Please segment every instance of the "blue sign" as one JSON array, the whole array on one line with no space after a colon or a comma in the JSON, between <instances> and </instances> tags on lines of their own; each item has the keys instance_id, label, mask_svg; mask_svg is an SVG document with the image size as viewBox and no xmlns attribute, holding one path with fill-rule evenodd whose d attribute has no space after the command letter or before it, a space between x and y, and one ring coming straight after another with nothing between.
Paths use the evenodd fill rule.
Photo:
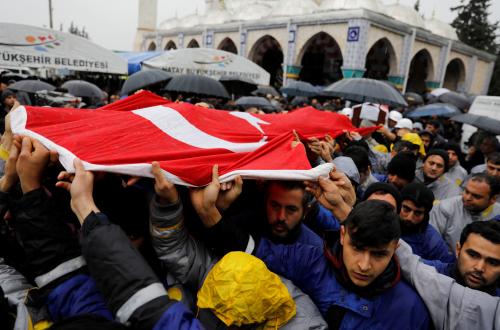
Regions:
<instances>
[{"instance_id":1,"label":"blue sign","mask_svg":"<svg viewBox=\"0 0 500 330\"><path fill-rule=\"evenodd\" d=\"M350 27L348 28L348 32L347 41L350 42L355 42L359 41L359 39L360 27Z\"/></svg>"}]
</instances>

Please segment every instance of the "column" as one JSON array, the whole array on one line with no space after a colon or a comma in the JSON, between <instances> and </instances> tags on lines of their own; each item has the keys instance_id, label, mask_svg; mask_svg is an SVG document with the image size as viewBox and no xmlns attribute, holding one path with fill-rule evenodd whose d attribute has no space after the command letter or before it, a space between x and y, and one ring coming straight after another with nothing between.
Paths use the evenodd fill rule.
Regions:
<instances>
[{"instance_id":1,"label":"column","mask_svg":"<svg viewBox=\"0 0 500 330\"><path fill-rule=\"evenodd\" d=\"M283 80L283 85L285 86L288 79L297 80L299 77L301 66L294 63L296 48L297 25L290 22L287 24L288 38L288 45L287 50L285 55L283 73L284 71Z\"/></svg>"},{"instance_id":2,"label":"column","mask_svg":"<svg viewBox=\"0 0 500 330\"><path fill-rule=\"evenodd\" d=\"M370 26L369 20L361 19L351 19L348 23L347 44L345 53L343 55L343 63L342 70L344 78L350 78L363 77L365 70L366 72L365 66L368 43L368 33Z\"/></svg>"}]
</instances>

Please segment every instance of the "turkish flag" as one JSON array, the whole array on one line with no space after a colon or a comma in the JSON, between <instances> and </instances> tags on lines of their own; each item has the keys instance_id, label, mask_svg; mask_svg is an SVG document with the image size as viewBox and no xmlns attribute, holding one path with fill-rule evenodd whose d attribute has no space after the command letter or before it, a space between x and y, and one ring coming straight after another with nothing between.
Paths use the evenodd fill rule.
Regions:
<instances>
[{"instance_id":1,"label":"turkish flag","mask_svg":"<svg viewBox=\"0 0 500 330\"><path fill-rule=\"evenodd\" d=\"M330 163L311 169L303 145L292 148L293 128L303 137L323 136L328 133L334 137L346 130L358 131L345 116L318 111L312 108L305 108L288 114L256 115L240 112L232 112L208 109L185 103L172 103L149 93L140 93L108 106L94 110L29 107L20 107L10 113L11 124L13 133L31 136L39 140L47 147L58 152L61 163L68 171L73 171L73 161L76 156L81 159L87 169L151 177L151 162L158 160L168 179L177 184L199 186L210 183L212 166L218 163L221 182L232 180L237 174L249 178L309 180L328 173L332 167ZM144 103L149 107L140 107Z\"/></svg>"}]
</instances>

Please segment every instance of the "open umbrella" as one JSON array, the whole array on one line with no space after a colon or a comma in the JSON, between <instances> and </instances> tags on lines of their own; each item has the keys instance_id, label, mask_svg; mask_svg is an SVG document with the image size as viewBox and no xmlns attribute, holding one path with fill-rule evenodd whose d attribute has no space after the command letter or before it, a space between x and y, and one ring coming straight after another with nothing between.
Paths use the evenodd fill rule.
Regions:
<instances>
[{"instance_id":1,"label":"open umbrella","mask_svg":"<svg viewBox=\"0 0 500 330\"><path fill-rule=\"evenodd\" d=\"M71 80L62 84L61 87L67 90L71 94L78 97L85 97L99 99L103 99L103 91L99 87L94 84L81 80Z\"/></svg>"},{"instance_id":2,"label":"open umbrella","mask_svg":"<svg viewBox=\"0 0 500 330\"><path fill-rule=\"evenodd\" d=\"M477 115L466 113L463 114L460 114L452 117L451 120L458 122L465 123L496 135L500 135L500 121L489 117Z\"/></svg>"},{"instance_id":3,"label":"open umbrella","mask_svg":"<svg viewBox=\"0 0 500 330\"><path fill-rule=\"evenodd\" d=\"M256 90L252 92L253 95L260 96L266 96L269 94L273 96L281 96L281 95L274 87L270 86L266 86L260 85Z\"/></svg>"},{"instance_id":4,"label":"open umbrella","mask_svg":"<svg viewBox=\"0 0 500 330\"><path fill-rule=\"evenodd\" d=\"M244 97L240 97L240 98L236 100L236 105L240 106L244 108L252 107L256 107L266 111L271 111L276 110L274 106L272 105L270 101L263 97L251 96L246 96Z\"/></svg>"},{"instance_id":5,"label":"open umbrella","mask_svg":"<svg viewBox=\"0 0 500 330\"><path fill-rule=\"evenodd\" d=\"M311 97L319 95L321 92L318 88L307 82L301 81L293 81L293 80L288 82L288 84L280 89L283 94L286 94L290 96L296 96Z\"/></svg>"},{"instance_id":6,"label":"open umbrella","mask_svg":"<svg viewBox=\"0 0 500 330\"><path fill-rule=\"evenodd\" d=\"M451 117L459 114L462 112L458 108L451 104L441 103L434 103L423 106L419 107L413 110L406 114L406 117L412 118L416 118L430 116Z\"/></svg>"},{"instance_id":7,"label":"open umbrella","mask_svg":"<svg viewBox=\"0 0 500 330\"><path fill-rule=\"evenodd\" d=\"M453 104L454 105L458 108L464 110L469 109L471 104L467 97L461 94L454 92L451 91L446 93L441 94L438 98L440 102Z\"/></svg>"},{"instance_id":8,"label":"open umbrella","mask_svg":"<svg viewBox=\"0 0 500 330\"><path fill-rule=\"evenodd\" d=\"M143 89L154 84L163 83L171 79L173 75L162 70L158 69L151 69L149 70L145 70L139 71L129 76L122 87L120 94L123 95L127 95L133 92L138 90Z\"/></svg>"},{"instance_id":9,"label":"open umbrella","mask_svg":"<svg viewBox=\"0 0 500 330\"><path fill-rule=\"evenodd\" d=\"M222 76L219 80L230 94L239 95L249 95L257 89L257 84L252 80L248 78L235 76Z\"/></svg>"},{"instance_id":10,"label":"open umbrella","mask_svg":"<svg viewBox=\"0 0 500 330\"><path fill-rule=\"evenodd\" d=\"M372 79L362 78L349 78L347 79L343 79L330 85L323 90L323 94L331 96L340 97L360 103L369 102L399 107L400 106L407 107L408 105L402 95L396 89L391 87L384 82Z\"/></svg>"},{"instance_id":11,"label":"open umbrella","mask_svg":"<svg viewBox=\"0 0 500 330\"><path fill-rule=\"evenodd\" d=\"M10 85L9 89L31 93L35 93L42 90L53 91L57 88L56 87L48 83L38 80L22 80L17 82Z\"/></svg>"},{"instance_id":12,"label":"open umbrella","mask_svg":"<svg viewBox=\"0 0 500 330\"><path fill-rule=\"evenodd\" d=\"M424 104L424 101L422 96L416 93L410 92L408 92L404 94L404 97L406 101L409 105L419 105Z\"/></svg>"},{"instance_id":13,"label":"open umbrella","mask_svg":"<svg viewBox=\"0 0 500 330\"><path fill-rule=\"evenodd\" d=\"M223 98L230 99L228 92L220 82L212 78L196 75L180 75L171 79L167 84L164 89L168 91L182 93L194 94L196 95L210 97Z\"/></svg>"},{"instance_id":14,"label":"open umbrella","mask_svg":"<svg viewBox=\"0 0 500 330\"><path fill-rule=\"evenodd\" d=\"M446 88L439 88L432 90L430 94L434 95L434 96L438 97L443 94L450 92L450 90Z\"/></svg>"}]
</instances>

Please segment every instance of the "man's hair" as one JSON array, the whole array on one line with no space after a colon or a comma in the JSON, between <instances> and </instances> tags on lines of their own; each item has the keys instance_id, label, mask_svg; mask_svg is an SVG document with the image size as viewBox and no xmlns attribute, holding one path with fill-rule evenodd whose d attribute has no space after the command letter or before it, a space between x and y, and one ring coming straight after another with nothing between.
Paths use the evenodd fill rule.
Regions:
<instances>
[{"instance_id":1,"label":"man's hair","mask_svg":"<svg viewBox=\"0 0 500 330\"><path fill-rule=\"evenodd\" d=\"M347 148L344 152L344 156L350 157L354 162L360 173L365 172L367 171L369 166L371 166L371 165L368 152L362 147L358 146L354 146Z\"/></svg>"},{"instance_id":2,"label":"man's hair","mask_svg":"<svg viewBox=\"0 0 500 330\"><path fill-rule=\"evenodd\" d=\"M429 121L425 124L430 125L438 129L440 128L440 122L436 120L431 120Z\"/></svg>"},{"instance_id":3,"label":"man's hair","mask_svg":"<svg viewBox=\"0 0 500 330\"><path fill-rule=\"evenodd\" d=\"M494 152L487 156L487 162L491 162L495 165L500 165L500 152Z\"/></svg>"},{"instance_id":4,"label":"man's hair","mask_svg":"<svg viewBox=\"0 0 500 330\"><path fill-rule=\"evenodd\" d=\"M500 244L500 222L495 220L490 220L488 221L476 221L469 224L464 228L461 234L460 239L460 245L462 246L467 241L468 237L471 233L477 234L489 241L495 244Z\"/></svg>"},{"instance_id":5,"label":"man's hair","mask_svg":"<svg viewBox=\"0 0 500 330\"><path fill-rule=\"evenodd\" d=\"M491 176L486 173L477 173L472 175L469 181L482 182L486 183L490 187L490 191L489 196L491 197L500 193L500 182L498 178L494 177Z\"/></svg>"},{"instance_id":6,"label":"man's hair","mask_svg":"<svg viewBox=\"0 0 500 330\"><path fill-rule=\"evenodd\" d=\"M419 147L416 145L408 141L404 140L400 140L396 142L395 142L392 150L398 153L407 151L418 150Z\"/></svg>"},{"instance_id":7,"label":"man's hair","mask_svg":"<svg viewBox=\"0 0 500 330\"><path fill-rule=\"evenodd\" d=\"M286 190L289 191L297 189L303 190L304 192L303 198L302 200L302 204L304 207L308 205L312 200L312 195L305 190L305 186L302 181L284 180L270 180L265 182L265 191L266 197L267 199L269 189L271 185L275 184L282 187Z\"/></svg>"},{"instance_id":8,"label":"man's hair","mask_svg":"<svg viewBox=\"0 0 500 330\"><path fill-rule=\"evenodd\" d=\"M351 240L354 246L362 248L367 247L376 247L387 244L400 238L401 233L399 216L395 212L392 206L388 202L377 200L368 200L358 204L351 212L345 221L344 225L348 232Z\"/></svg>"}]
</instances>

